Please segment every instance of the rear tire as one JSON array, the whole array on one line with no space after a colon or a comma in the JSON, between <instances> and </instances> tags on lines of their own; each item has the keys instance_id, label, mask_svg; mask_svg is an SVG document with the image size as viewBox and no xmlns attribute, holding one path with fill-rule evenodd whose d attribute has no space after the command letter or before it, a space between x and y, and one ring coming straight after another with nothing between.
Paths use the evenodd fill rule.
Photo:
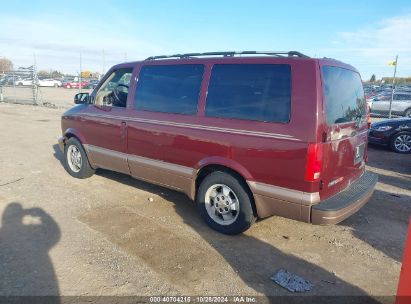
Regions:
<instances>
[{"instance_id":1,"label":"rear tire","mask_svg":"<svg viewBox=\"0 0 411 304\"><path fill-rule=\"evenodd\" d=\"M87 155L83 147L79 141L76 138L72 137L66 141L64 149L64 163L66 171L72 176L76 178L82 179L90 177L94 174L95 170L91 167L87 157Z\"/></svg>"},{"instance_id":2,"label":"rear tire","mask_svg":"<svg viewBox=\"0 0 411 304\"><path fill-rule=\"evenodd\" d=\"M196 203L200 214L205 221L211 228L224 234L233 235L241 233L247 230L256 220L252 207L253 199L247 188L243 181L228 173L221 171L215 171L204 178L198 189Z\"/></svg>"},{"instance_id":3,"label":"rear tire","mask_svg":"<svg viewBox=\"0 0 411 304\"><path fill-rule=\"evenodd\" d=\"M409 132L399 132L392 137L390 145L391 149L395 152L404 154L411 153L411 133Z\"/></svg>"}]
</instances>

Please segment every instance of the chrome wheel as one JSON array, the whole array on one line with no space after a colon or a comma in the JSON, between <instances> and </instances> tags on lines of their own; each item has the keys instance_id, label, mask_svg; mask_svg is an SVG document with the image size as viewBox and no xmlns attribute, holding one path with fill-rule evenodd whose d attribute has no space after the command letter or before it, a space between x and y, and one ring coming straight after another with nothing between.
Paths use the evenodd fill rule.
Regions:
<instances>
[{"instance_id":1,"label":"chrome wheel","mask_svg":"<svg viewBox=\"0 0 411 304\"><path fill-rule=\"evenodd\" d=\"M217 223L221 225L229 225L235 222L239 214L239 209L240 205L237 197L233 190L229 187L223 184L214 184L206 190L205 199L205 204L206 210L211 219Z\"/></svg>"},{"instance_id":2,"label":"chrome wheel","mask_svg":"<svg viewBox=\"0 0 411 304\"><path fill-rule=\"evenodd\" d=\"M404 152L410 152L411 150L411 135L406 134L402 134L397 137L396 138L394 141L394 146L397 151Z\"/></svg>"},{"instance_id":3,"label":"chrome wheel","mask_svg":"<svg viewBox=\"0 0 411 304\"><path fill-rule=\"evenodd\" d=\"M77 146L73 145L70 145L67 150L67 162L70 168L73 172L77 173L81 170L82 164L82 158L81 153Z\"/></svg>"}]
</instances>

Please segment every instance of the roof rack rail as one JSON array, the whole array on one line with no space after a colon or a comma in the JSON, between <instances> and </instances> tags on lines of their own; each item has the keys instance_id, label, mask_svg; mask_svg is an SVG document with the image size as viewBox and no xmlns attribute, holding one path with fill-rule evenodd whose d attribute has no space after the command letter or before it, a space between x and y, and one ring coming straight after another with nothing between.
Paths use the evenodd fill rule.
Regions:
<instances>
[{"instance_id":1,"label":"roof rack rail","mask_svg":"<svg viewBox=\"0 0 411 304\"><path fill-rule=\"evenodd\" d=\"M233 57L236 55L268 55L278 57L291 57L310 58L310 57L301 53L297 51L243 51L239 52L233 51L227 51L225 52L214 52L194 53L176 54L172 55L168 55L152 56L145 59L146 60L166 59L177 58L184 59L195 57L210 56L214 56Z\"/></svg>"}]
</instances>

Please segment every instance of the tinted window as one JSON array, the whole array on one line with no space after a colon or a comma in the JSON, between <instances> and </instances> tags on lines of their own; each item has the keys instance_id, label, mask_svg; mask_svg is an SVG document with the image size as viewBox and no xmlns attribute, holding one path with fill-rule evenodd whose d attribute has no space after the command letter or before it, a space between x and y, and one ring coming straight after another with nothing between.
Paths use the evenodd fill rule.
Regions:
<instances>
[{"instance_id":1,"label":"tinted window","mask_svg":"<svg viewBox=\"0 0 411 304\"><path fill-rule=\"evenodd\" d=\"M366 103L360 75L353 71L337 67L323 66L322 68L324 93L325 99L325 105L326 119L328 124L334 124L355 121L360 116L364 116L366 112Z\"/></svg>"},{"instance_id":2,"label":"tinted window","mask_svg":"<svg viewBox=\"0 0 411 304\"><path fill-rule=\"evenodd\" d=\"M233 65L214 65L208 90L206 109L206 116L231 118L253 120L271 122L288 122L290 115L291 93L291 73L289 65L259 64L237 64Z\"/></svg>"},{"instance_id":3,"label":"tinted window","mask_svg":"<svg viewBox=\"0 0 411 304\"><path fill-rule=\"evenodd\" d=\"M411 95L401 94L395 94L394 96L394 100L411 100Z\"/></svg>"},{"instance_id":4,"label":"tinted window","mask_svg":"<svg viewBox=\"0 0 411 304\"><path fill-rule=\"evenodd\" d=\"M185 114L195 114L197 111L198 98L204 69L203 65L167 65L163 66L143 66L140 72L135 99L135 108L139 110Z\"/></svg>"}]
</instances>

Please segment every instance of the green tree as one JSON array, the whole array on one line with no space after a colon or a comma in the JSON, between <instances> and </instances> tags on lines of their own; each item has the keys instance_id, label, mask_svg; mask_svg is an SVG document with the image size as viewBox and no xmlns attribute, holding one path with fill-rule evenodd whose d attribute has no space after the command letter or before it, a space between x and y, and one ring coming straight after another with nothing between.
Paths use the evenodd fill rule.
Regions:
<instances>
[{"instance_id":1,"label":"green tree","mask_svg":"<svg viewBox=\"0 0 411 304\"><path fill-rule=\"evenodd\" d=\"M374 83L376 81L376 77L375 74L372 74L371 78L370 78L369 82Z\"/></svg>"},{"instance_id":2,"label":"green tree","mask_svg":"<svg viewBox=\"0 0 411 304\"><path fill-rule=\"evenodd\" d=\"M38 71L37 76L40 78L49 78L51 77L51 73L47 71L43 70L39 70L41 71Z\"/></svg>"},{"instance_id":3,"label":"green tree","mask_svg":"<svg viewBox=\"0 0 411 304\"><path fill-rule=\"evenodd\" d=\"M61 79L63 77L63 73L60 72L56 70L55 70L53 71L52 71L50 75L52 77L50 78L57 79Z\"/></svg>"}]
</instances>

